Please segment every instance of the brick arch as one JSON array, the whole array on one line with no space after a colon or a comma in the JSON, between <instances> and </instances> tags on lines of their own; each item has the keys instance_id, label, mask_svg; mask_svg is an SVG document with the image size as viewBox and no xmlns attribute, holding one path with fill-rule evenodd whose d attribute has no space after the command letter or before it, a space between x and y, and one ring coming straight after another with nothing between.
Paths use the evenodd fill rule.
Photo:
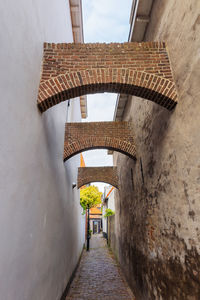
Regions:
<instances>
[{"instance_id":1,"label":"brick arch","mask_svg":"<svg viewBox=\"0 0 200 300\"><path fill-rule=\"evenodd\" d=\"M77 188L79 188L84 185L88 184L92 182L101 182L108 183L118 189L119 187L117 169L117 167L83 167L78 169L77 186Z\"/></svg>"},{"instance_id":2,"label":"brick arch","mask_svg":"<svg viewBox=\"0 0 200 300\"><path fill-rule=\"evenodd\" d=\"M121 93L135 95L153 101L170 110L174 108L177 102L177 95L165 43L151 42L147 43L101 44L44 44L44 50L43 67L38 96L38 107L42 113L49 108L65 100L87 94L104 92Z\"/></svg>"},{"instance_id":3,"label":"brick arch","mask_svg":"<svg viewBox=\"0 0 200 300\"><path fill-rule=\"evenodd\" d=\"M87 122L81 123L66 123L65 130L64 154L63 157L64 161L81 152L93 149L105 149L117 151L122 153L134 159L135 159L136 155L136 149L134 139L133 128L133 124L130 122Z\"/></svg>"}]
</instances>

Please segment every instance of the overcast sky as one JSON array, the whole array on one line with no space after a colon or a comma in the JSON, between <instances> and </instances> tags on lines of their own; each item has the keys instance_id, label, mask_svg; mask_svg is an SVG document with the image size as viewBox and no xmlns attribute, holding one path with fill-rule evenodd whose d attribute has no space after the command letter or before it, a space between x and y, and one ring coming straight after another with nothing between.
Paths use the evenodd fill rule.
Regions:
<instances>
[{"instance_id":1,"label":"overcast sky","mask_svg":"<svg viewBox=\"0 0 200 300\"><path fill-rule=\"evenodd\" d=\"M82 0L83 15L84 43L95 42L125 42L128 40L129 26L129 19L132 1L133 0ZM87 95L88 113L88 118L82 121L90 122L95 121L112 121L113 118L117 94L105 93L100 94ZM112 155L107 155L107 150L93 150L89 151L83 152L84 159L87 166L113 166ZM102 192L105 184L96 184Z\"/></svg>"}]
</instances>

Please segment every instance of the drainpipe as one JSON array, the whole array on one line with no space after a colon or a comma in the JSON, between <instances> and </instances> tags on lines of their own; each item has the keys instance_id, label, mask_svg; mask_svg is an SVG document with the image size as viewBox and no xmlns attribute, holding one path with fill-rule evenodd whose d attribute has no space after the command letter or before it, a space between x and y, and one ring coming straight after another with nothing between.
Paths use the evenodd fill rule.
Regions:
<instances>
[{"instance_id":1,"label":"drainpipe","mask_svg":"<svg viewBox=\"0 0 200 300\"><path fill-rule=\"evenodd\" d=\"M130 42L132 35L132 34L134 27L137 14L138 7L139 3L140 0L135 0L133 3L132 9L133 13L132 17L130 21L131 25L129 33L128 41Z\"/></svg>"},{"instance_id":2,"label":"drainpipe","mask_svg":"<svg viewBox=\"0 0 200 300\"><path fill-rule=\"evenodd\" d=\"M89 215L89 206L88 204L87 212L88 216L87 214L88 221L87 219L87 251L89 251L89 247L90 237L90 231L89 233L90 228Z\"/></svg>"},{"instance_id":3,"label":"drainpipe","mask_svg":"<svg viewBox=\"0 0 200 300\"><path fill-rule=\"evenodd\" d=\"M67 106L66 119L66 124L68 122L69 116L70 100L67 100Z\"/></svg>"},{"instance_id":4,"label":"drainpipe","mask_svg":"<svg viewBox=\"0 0 200 300\"><path fill-rule=\"evenodd\" d=\"M106 224L107 228L107 235L106 240L107 238L107 244L109 244L108 239L108 233L109 235L108 228L108 217L106 217L106 222L107 226Z\"/></svg>"},{"instance_id":5,"label":"drainpipe","mask_svg":"<svg viewBox=\"0 0 200 300\"><path fill-rule=\"evenodd\" d=\"M106 236L107 240L107 245L108 243L108 237L109 233L108 226L108 217L106 217L106 221L107 233L107 238ZM104 198L107 199L106 204L106 208L108 208L108 198Z\"/></svg>"}]
</instances>

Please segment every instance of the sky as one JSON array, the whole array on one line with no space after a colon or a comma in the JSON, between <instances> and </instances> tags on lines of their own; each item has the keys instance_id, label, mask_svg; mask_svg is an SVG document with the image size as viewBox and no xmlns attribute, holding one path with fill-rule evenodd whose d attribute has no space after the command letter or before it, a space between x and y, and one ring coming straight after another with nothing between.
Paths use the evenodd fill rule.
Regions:
<instances>
[{"instance_id":1,"label":"sky","mask_svg":"<svg viewBox=\"0 0 200 300\"><path fill-rule=\"evenodd\" d=\"M125 42L128 40L129 26L130 28L129 22L132 0L82 0L83 18L84 40L85 43L106 42L106 43L115 42ZM106 93L87 95L88 114L88 118L83 120L83 122L102 121L112 121L113 119L117 95L118 94ZM112 155L107 155L107 150L91 150L82 153L87 167L96 166L113 166ZM103 193L104 183L94 183Z\"/></svg>"}]
</instances>

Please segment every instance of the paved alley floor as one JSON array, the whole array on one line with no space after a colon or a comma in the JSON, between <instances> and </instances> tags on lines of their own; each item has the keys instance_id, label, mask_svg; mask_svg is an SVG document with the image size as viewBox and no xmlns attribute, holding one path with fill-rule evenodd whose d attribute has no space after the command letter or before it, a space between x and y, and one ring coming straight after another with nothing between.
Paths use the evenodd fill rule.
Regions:
<instances>
[{"instance_id":1,"label":"paved alley floor","mask_svg":"<svg viewBox=\"0 0 200 300\"><path fill-rule=\"evenodd\" d=\"M77 299L77 300L81 299L100 300L102 299L107 300L118 300L122 299L131 300L135 299L125 280L122 275L118 265L117 264L107 246L106 241L102 236L102 234L96 234L91 238L90 243L90 251L88 252L84 251L79 267L77 271L74 279L72 283L68 294L66 300Z\"/></svg>"}]
</instances>

